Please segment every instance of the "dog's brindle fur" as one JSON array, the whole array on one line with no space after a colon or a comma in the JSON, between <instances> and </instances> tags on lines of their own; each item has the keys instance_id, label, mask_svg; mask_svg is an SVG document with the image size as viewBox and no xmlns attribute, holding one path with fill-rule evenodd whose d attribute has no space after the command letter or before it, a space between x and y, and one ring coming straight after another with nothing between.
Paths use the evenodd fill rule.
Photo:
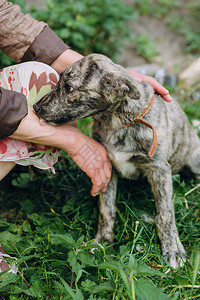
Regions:
<instances>
[{"instance_id":1,"label":"dog's brindle fur","mask_svg":"<svg viewBox=\"0 0 200 300\"><path fill-rule=\"evenodd\" d=\"M176 102L166 103L160 96L156 95L154 105L143 119L153 125L157 132L158 142L156 151L152 159L147 155L153 139L152 130L142 125L136 125L128 127L123 127L132 121L134 117L143 111L148 105L150 99L154 93L153 87L146 83L139 83L132 78L124 68L115 64L104 55L92 54L73 64L63 72L57 85L51 92L38 101L34 107L39 116L51 124L61 124L89 116L94 116L93 136L95 140L105 146L114 168L110 182L105 192L100 194L99 201L99 218L98 231L96 237L97 242L104 240L113 242L113 229L116 212L115 203L117 184L117 173L122 177L135 180L141 175L146 176L151 186L155 201L157 214L155 220L157 231L161 244L163 257L174 268L182 264L186 259L185 251L180 241L175 223L175 219L172 195L172 173L177 173L187 166L198 178L200 174L200 142L196 134L190 125L185 115Z\"/></svg>"}]
</instances>

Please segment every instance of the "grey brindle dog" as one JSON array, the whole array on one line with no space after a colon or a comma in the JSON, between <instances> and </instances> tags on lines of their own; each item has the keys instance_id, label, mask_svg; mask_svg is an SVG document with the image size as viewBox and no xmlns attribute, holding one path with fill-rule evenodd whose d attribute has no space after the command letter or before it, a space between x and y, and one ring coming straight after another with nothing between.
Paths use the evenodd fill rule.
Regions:
<instances>
[{"instance_id":1,"label":"grey brindle dog","mask_svg":"<svg viewBox=\"0 0 200 300\"><path fill-rule=\"evenodd\" d=\"M167 103L156 94L154 104L149 107L149 103L154 97L154 90L149 84L136 82L123 67L115 64L105 56L97 54L92 54L76 62L60 74L59 82L54 89L35 104L34 108L39 117L51 124L58 125L89 116L94 117L93 138L107 148L108 155L114 166L111 179L105 192L99 194L99 218L98 231L96 237L97 242L104 240L113 242L113 229L116 212L115 203L117 184L117 174L127 179L136 180L142 175L148 178L155 201L157 214L155 220L156 227L161 243L163 257L171 266L175 268L186 260L186 254L183 246L180 241L175 221L175 216L172 197L172 174L181 171L184 167L188 167L196 177L200 177L200 141L195 132L191 127L184 113L176 102ZM133 122L139 115L144 122ZM151 148L153 139L155 144ZM156 131L157 133L157 148L156 143ZM126 126L132 124L134 126Z\"/></svg>"}]
</instances>

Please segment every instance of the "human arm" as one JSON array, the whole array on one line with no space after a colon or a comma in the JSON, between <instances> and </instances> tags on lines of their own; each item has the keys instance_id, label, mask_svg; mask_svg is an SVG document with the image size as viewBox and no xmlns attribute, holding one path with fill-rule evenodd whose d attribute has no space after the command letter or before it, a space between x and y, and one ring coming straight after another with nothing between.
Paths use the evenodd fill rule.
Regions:
<instances>
[{"instance_id":1,"label":"human arm","mask_svg":"<svg viewBox=\"0 0 200 300\"><path fill-rule=\"evenodd\" d=\"M92 139L88 137L76 128L69 124L56 127L46 124L46 126L40 126L39 119L31 108L27 108L27 101L24 95L16 92L3 89L0 88L0 139L10 136L12 138L34 143L58 147L59 148L65 150L77 165L91 178L92 186L91 194L94 196L100 192L105 190L111 175L111 165L104 147Z\"/></svg>"},{"instance_id":2,"label":"human arm","mask_svg":"<svg viewBox=\"0 0 200 300\"><path fill-rule=\"evenodd\" d=\"M28 108L28 113L22 120L19 125L17 129L10 137L12 138L40 144L54 146L59 148L65 150L77 165L81 169L91 178L92 184L92 188L91 193L93 196L97 195L100 191L104 191L110 179L111 173L111 164L107 156L105 148L101 145L92 139L88 137L81 132L76 128L67 124L60 126L52 126L47 124L44 126L40 126L39 119L31 108ZM89 154L89 159L88 158L88 154ZM87 153L85 152L90 151Z\"/></svg>"},{"instance_id":3,"label":"human arm","mask_svg":"<svg viewBox=\"0 0 200 300\"><path fill-rule=\"evenodd\" d=\"M24 100L24 95L7 90L7 97L1 97L0 100L2 107L2 113L6 116L1 120L0 129L0 139L9 136L16 139L38 143L42 144L55 146L68 152L71 157L80 168L90 177L93 184L91 194L95 195L104 190L109 180L111 165L109 161L104 147L93 140L86 136L78 130L69 125L56 127L48 125L44 127L40 126L39 121L33 110L29 109L27 115L27 104ZM69 47L63 43L45 23L36 21L28 15L23 15L20 10L19 6L14 5L4 0L0 0L0 22L1 26L0 37L3 42L0 47L6 54L18 61L27 61L34 60L43 62L50 65L53 64L54 69L60 72L75 61L81 58L81 55L71 50L67 50ZM89 163L84 159L79 151L84 145L88 145L92 151ZM5 27L6 20L11 20ZM60 57L57 64L57 56ZM13 34L16 38L16 40L13 39ZM9 101L9 107L6 106ZM0 88L0 92L4 89ZM21 98L21 102L17 101Z\"/></svg>"}]
</instances>

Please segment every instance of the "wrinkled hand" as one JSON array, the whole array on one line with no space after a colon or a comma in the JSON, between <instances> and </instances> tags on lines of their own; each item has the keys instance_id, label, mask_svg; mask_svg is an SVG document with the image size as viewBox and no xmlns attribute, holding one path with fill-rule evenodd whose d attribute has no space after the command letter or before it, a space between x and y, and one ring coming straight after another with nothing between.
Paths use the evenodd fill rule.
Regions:
<instances>
[{"instance_id":1,"label":"wrinkled hand","mask_svg":"<svg viewBox=\"0 0 200 300\"><path fill-rule=\"evenodd\" d=\"M92 185L91 195L96 196L100 191L104 192L110 180L112 167L111 163L107 155L106 149L100 144L94 140L86 136L82 133L80 131L76 131L73 135L73 140L70 146L68 144L68 149L67 151L69 155L82 171L84 171L91 179L93 186Z\"/></svg>"},{"instance_id":2,"label":"wrinkled hand","mask_svg":"<svg viewBox=\"0 0 200 300\"><path fill-rule=\"evenodd\" d=\"M108 183L110 181L112 165L108 158L106 150L103 146L94 140L85 135L80 131L69 123L64 125L56 126L52 126L46 123L46 124L41 125L39 119L31 108L28 108L28 115L22 119L21 123L11 137L19 140L57 147L66 151L73 160L91 179L93 185L91 192L92 196L96 195L101 191L105 191Z\"/></svg>"},{"instance_id":3,"label":"wrinkled hand","mask_svg":"<svg viewBox=\"0 0 200 300\"><path fill-rule=\"evenodd\" d=\"M133 78L139 82L146 82L150 84L158 94L160 94L165 101L170 102L172 101L172 97L170 95L168 90L166 89L160 84L152 77L144 75L132 70L128 69L127 71L131 74Z\"/></svg>"}]
</instances>

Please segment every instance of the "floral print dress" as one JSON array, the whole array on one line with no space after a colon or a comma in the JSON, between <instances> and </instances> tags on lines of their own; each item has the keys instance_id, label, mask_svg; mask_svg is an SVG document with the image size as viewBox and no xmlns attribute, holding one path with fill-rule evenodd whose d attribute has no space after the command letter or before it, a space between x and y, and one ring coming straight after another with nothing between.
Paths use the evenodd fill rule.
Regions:
<instances>
[{"instance_id":1,"label":"floral print dress","mask_svg":"<svg viewBox=\"0 0 200 300\"><path fill-rule=\"evenodd\" d=\"M20 93L24 94L27 98L28 106L32 107L34 103L51 90L55 86L57 82L59 77L55 70L49 66L45 64L38 62L27 62L5 68L0 71L0 86L6 89L13 90ZM26 166L31 165L41 169L50 169L54 172L53 166L57 161L58 156L57 149L51 146L45 146L33 143L30 143L9 138L5 138L0 141L0 161L12 161L18 164Z\"/></svg>"}]
</instances>

